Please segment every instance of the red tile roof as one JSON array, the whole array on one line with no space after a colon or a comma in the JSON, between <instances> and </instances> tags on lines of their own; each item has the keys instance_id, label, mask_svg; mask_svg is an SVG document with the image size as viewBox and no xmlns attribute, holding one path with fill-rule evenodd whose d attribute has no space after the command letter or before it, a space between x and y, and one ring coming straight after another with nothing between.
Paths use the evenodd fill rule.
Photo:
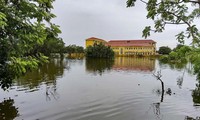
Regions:
<instances>
[{"instance_id":1,"label":"red tile roof","mask_svg":"<svg viewBox=\"0 0 200 120\"><path fill-rule=\"evenodd\" d=\"M120 47L131 46L152 46L152 43L156 43L156 42L150 39L146 39L148 40L111 40L106 43L106 45L113 47L119 47L122 46ZM96 40L105 41L105 42L107 41L99 38L94 37L90 37L90 38L85 39L88 40Z\"/></svg>"},{"instance_id":2,"label":"red tile roof","mask_svg":"<svg viewBox=\"0 0 200 120\"><path fill-rule=\"evenodd\" d=\"M155 41L151 40L112 40L110 41L105 45L107 45L113 47L119 47L122 46L120 47L129 46L152 46L152 43L157 43Z\"/></svg>"}]
</instances>

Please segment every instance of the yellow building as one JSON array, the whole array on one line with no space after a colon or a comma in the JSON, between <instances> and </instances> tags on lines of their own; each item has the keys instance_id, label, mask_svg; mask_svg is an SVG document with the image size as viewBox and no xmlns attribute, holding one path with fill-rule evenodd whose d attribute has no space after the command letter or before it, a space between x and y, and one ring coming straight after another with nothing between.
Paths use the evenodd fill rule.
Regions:
<instances>
[{"instance_id":1,"label":"yellow building","mask_svg":"<svg viewBox=\"0 0 200 120\"><path fill-rule=\"evenodd\" d=\"M147 56L156 55L156 42L152 40L111 40L107 42L105 40L97 38L92 37L87 39L86 40L86 47L94 45L94 43L98 43L96 44L102 43L106 45L111 47L115 53L116 56L141 56L139 55L143 56Z\"/></svg>"},{"instance_id":2,"label":"yellow building","mask_svg":"<svg viewBox=\"0 0 200 120\"><path fill-rule=\"evenodd\" d=\"M108 46L112 46L111 47L115 53L115 55L122 56L136 56L140 55L145 56L155 55L156 53L156 42L152 40L112 40L107 43Z\"/></svg>"},{"instance_id":3,"label":"yellow building","mask_svg":"<svg viewBox=\"0 0 200 120\"><path fill-rule=\"evenodd\" d=\"M105 42L105 40L93 37L86 39L86 42L85 47L87 48L89 46L94 46L92 45L97 44L101 43L105 45L107 42L106 40Z\"/></svg>"}]
</instances>

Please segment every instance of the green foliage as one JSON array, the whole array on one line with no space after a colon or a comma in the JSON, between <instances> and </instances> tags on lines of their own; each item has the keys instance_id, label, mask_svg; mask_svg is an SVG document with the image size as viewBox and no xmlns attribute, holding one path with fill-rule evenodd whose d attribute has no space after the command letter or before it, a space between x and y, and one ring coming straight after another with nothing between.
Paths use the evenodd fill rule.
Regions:
<instances>
[{"instance_id":1,"label":"green foliage","mask_svg":"<svg viewBox=\"0 0 200 120\"><path fill-rule=\"evenodd\" d=\"M168 59L168 62L180 62L178 63L183 62L189 61L186 59L189 59L188 56L192 50L192 48L188 46L183 46L185 45L181 46L179 45L173 50L175 51L170 52L168 56L161 57L161 59L159 60L163 61L161 60L167 61Z\"/></svg>"},{"instance_id":2,"label":"green foliage","mask_svg":"<svg viewBox=\"0 0 200 120\"><path fill-rule=\"evenodd\" d=\"M43 53L45 56L50 56L51 53L58 53L62 55L64 53L64 49L65 49L64 43L62 39L54 39L48 38L50 39L47 39L43 42L45 43L39 46L35 46L33 50L32 49L31 54Z\"/></svg>"},{"instance_id":3,"label":"green foliage","mask_svg":"<svg viewBox=\"0 0 200 120\"><path fill-rule=\"evenodd\" d=\"M0 106L1 110L0 108L0 115L1 113L0 118L2 120L6 119L7 120L12 120L19 116L20 116L19 109L18 107L15 107L15 101L14 100L10 98L6 99L4 98L2 102L1 100Z\"/></svg>"},{"instance_id":4,"label":"green foliage","mask_svg":"<svg viewBox=\"0 0 200 120\"><path fill-rule=\"evenodd\" d=\"M165 55L170 53L171 52L171 48L170 48L167 46L163 46L159 48L158 53L160 54L164 54Z\"/></svg>"},{"instance_id":5,"label":"green foliage","mask_svg":"<svg viewBox=\"0 0 200 120\"><path fill-rule=\"evenodd\" d=\"M159 58L159 59L162 64L165 63L163 64L168 64L173 70L173 68L180 69L184 69L182 68L186 69L186 66L189 61L190 63L190 56L193 50L192 51L192 47L181 45L177 45L177 47L170 53L168 54L170 55L164 55ZM187 71L193 71L191 70L187 69L189 70ZM195 64L194 66L196 66Z\"/></svg>"},{"instance_id":6,"label":"green foliage","mask_svg":"<svg viewBox=\"0 0 200 120\"><path fill-rule=\"evenodd\" d=\"M76 50L74 51L77 53L84 53L85 51L83 47L81 46L77 46Z\"/></svg>"},{"instance_id":7,"label":"green foliage","mask_svg":"<svg viewBox=\"0 0 200 120\"><path fill-rule=\"evenodd\" d=\"M4 13L0 12L0 28L3 29L5 29L3 28L7 25L6 22L7 21L6 16Z\"/></svg>"},{"instance_id":8,"label":"green foliage","mask_svg":"<svg viewBox=\"0 0 200 120\"><path fill-rule=\"evenodd\" d=\"M9 88L12 84L12 80L15 78L15 74L14 76L13 74L9 67L7 66L9 65L1 65L0 63L0 84L2 89L5 90Z\"/></svg>"},{"instance_id":9,"label":"green foliage","mask_svg":"<svg viewBox=\"0 0 200 120\"><path fill-rule=\"evenodd\" d=\"M174 51L176 51L185 45L182 44L178 44L173 50Z\"/></svg>"},{"instance_id":10,"label":"green foliage","mask_svg":"<svg viewBox=\"0 0 200 120\"><path fill-rule=\"evenodd\" d=\"M188 53L188 57L191 62L191 64L192 62L194 66L193 69L194 67L194 72L197 73L197 77L198 77L200 81L200 53L199 55L200 51L200 48L193 48L189 54Z\"/></svg>"},{"instance_id":11,"label":"green foliage","mask_svg":"<svg viewBox=\"0 0 200 120\"><path fill-rule=\"evenodd\" d=\"M127 3L127 7L131 7L136 5L135 4L136 0L128 0Z\"/></svg>"},{"instance_id":12,"label":"green foliage","mask_svg":"<svg viewBox=\"0 0 200 120\"><path fill-rule=\"evenodd\" d=\"M150 36L150 34L151 26L146 26L144 30L143 29L143 33L142 37L148 38L146 37Z\"/></svg>"},{"instance_id":13,"label":"green foliage","mask_svg":"<svg viewBox=\"0 0 200 120\"><path fill-rule=\"evenodd\" d=\"M92 46L87 47L86 50L86 55L87 57L102 58L113 58L114 56L114 51L109 47L111 46L106 46L101 43L99 44L95 44Z\"/></svg>"},{"instance_id":14,"label":"green foliage","mask_svg":"<svg viewBox=\"0 0 200 120\"><path fill-rule=\"evenodd\" d=\"M162 1L154 0L148 0L147 2L142 0L139 1L143 2L146 5L147 15L146 14L147 19L150 19L154 21L154 29L151 28L151 26L147 26L143 31L143 37L145 37L145 38L149 36L151 31L158 32L163 32L163 30L165 30L166 25L170 24L179 25L184 25L186 26L185 31L183 31L175 36L180 43L184 43L185 38L192 38L192 42L193 46L199 47L200 45L200 31L198 30L199 26L195 25L194 21L198 18L200 17L200 9L198 8L200 4L200 1L198 0L191 1L189 0L177 0L173 1L167 0ZM131 7L135 5L136 0L127 0L127 7ZM188 7L192 4L195 4L190 8ZM197 7L196 5L197 3Z\"/></svg>"},{"instance_id":15,"label":"green foliage","mask_svg":"<svg viewBox=\"0 0 200 120\"><path fill-rule=\"evenodd\" d=\"M175 51L170 52L168 56L162 56L160 57L160 61L164 62L165 63L176 63L174 64L181 63L187 63L189 61L189 57L188 57L192 50L192 48L188 46L183 46L185 45L181 46L183 45L179 45L173 50Z\"/></svg>"},{"instance_id":16,"label":"green foliage","mask_svg":"<svg viewBox=\"0 0 200 120\"><path fill-rule=\"evenodd\" d=\"M47 55L45 50L48 50L48 52L53 52L57 51L60 47L64 45L63 41L57 36L61 31L59 30L58 26L51 23L51 19L55 17L55 15L51 13L51 9L53 8L52 4L54 0L35 0L31 1L23 0L0 0L0 67L0 71L4 73L0 75L1 77L1 82L6 82L6 81L10 84L10 79L14 79L15 77L25 73L27 71L38 67L41 62L47 61L47 58L40 53ZM4 89L8 86L1 84Z\"/></svg>"},{"instance_id":17,"label":"green foliage","mask_svg":"<svg viewBox=\"0 0 200 120\"><path fill-rule=\"evenodd\" d=\"M165 63L169 62L169 57L167 55L162 55L159 59L161 62Z\"/></svg>"},{"instance_id":18,"label":"green foliage","mask_svg":"<svg viewBox=\"0 0 200 120\"><path fill-rule=\"evenodd\" d=\"M68 46L66 46L65 49L65 53L71 54L72 53L84 53L84 48L82 46L70 45Z\"/></svg>"},{"instance_id":19,"label":"green foliage","mask_svg":"<svg viewBox=\"0 0 200 120\"><path fill-rule=\"evenodd\" d=\"M172 67L172 65L179 66L184 66L181 64L186 64L187 62L191 62L193 65L193 70L194 74L198 75L197 76L197 80L198 79L200 80L200 53L199 55L200 51L200 48L196 48L188 46L176 46L178 47L167 56L161 56L159 60L163 63L169 63Z\"/></svg>"},{"instance_id":20,"label":"green foliage","mask_svg":"<svg viewBox=\"0 0 200 120\"><path fill-rule=\"evenodd\" d=\"M179 57L187 57L188 54L192 52L192 48L188 46L183 46L176 50L176 51L179 55Z\"/></svg>"},{"instance_id":21,"label":"green foliage","mask_svg":"<svg viewBox=\"0 0 200 120\"><path fill-rule=\"evenodd\" d=\"M177 60L178 58L178 53L173 51L169 54L169 60Z\"/></svg>"},{"instance_id":22,"label":"green foliage","mask_svg":"<svg viewBox=\"0 0 200 120\"><path fill-rule=\"evenodd\" d=\"M35 46L33 50L32 49L31 54L43 53L44 55L49 56L50 56L51 53L58 53L63 54L64 52L64 46L65 48L64 44L65 45L62 39L58 37L58 34L62 32L59 30L59 26L58 26L54 24L50 24L50 27L46 27L45 31L47 34L46 39L45 39L43 44L41 45Z\"/></svg>"},{"instance_id":23,"label":"green foliage","mask_svg":"<svg viewBox=\"0 0 200 120\"><path fill-rule=\"evenodd\" d=\"M196 87L192 92L193 102L198 105L199 103L200 105L200 83L198 83L197 85L196 83Z\"/></svg>"}]
</instances>

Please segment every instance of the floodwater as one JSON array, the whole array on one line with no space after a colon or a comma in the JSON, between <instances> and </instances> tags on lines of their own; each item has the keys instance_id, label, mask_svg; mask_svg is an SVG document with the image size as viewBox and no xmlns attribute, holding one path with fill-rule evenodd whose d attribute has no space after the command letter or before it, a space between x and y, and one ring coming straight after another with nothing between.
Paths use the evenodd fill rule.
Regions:
<instances>
[{"instance_id":1,"label":"floodwater","mask_svg":"<svg viewBox=\"0 0 200 120\"><path fill-rule=\"evenodd\" d=\"M53 59L39 69L28 73L19 79L15 80L12 87L6 91L0 90L0 120L13 120L11 119L20 120L200 120L200 86L196 76L192 74L191 69L192 65L188 64L185 66L181 65L173 66L174 65L161 64L158 60L150 58L119 57L114 60L96 59L66 59L62 60L58 59ZM162 74L161 80L162 80L164 84L163 88L160 80L157 80L153 74L157 75Z\"/></svg>"}]
</instances>

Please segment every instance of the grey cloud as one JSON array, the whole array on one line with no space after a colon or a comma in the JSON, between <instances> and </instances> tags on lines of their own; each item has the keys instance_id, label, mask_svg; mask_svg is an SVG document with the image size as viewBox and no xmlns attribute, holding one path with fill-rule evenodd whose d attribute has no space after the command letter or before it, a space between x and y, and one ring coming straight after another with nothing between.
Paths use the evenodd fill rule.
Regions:
<instances>
[{"instance_id":1,"label":"grey cloud","mask_svg":"<svg viewBox=\"0 0 200 120\"><path fill-rule=\"evenodd\" d=\"M115 39L142 39L142 31L146 25L153 25L152 21L146 19L146 13L145 6L141 3L136 4L136 6L132 8L126 8L126 0L57 0L54 4L54 8L53 13L57 15L57 18L52 21L61 26L62 34L60 35L64 40L67 45L71 44L75 44L84 46L85 39L92 36L97 37L108 40ZM169 30L161 34L152 34L151 38L156 40L159 46L163 45L163 43L168 46L176 45L173 43L176 43L174 35L169 35L170 31L175 32L173 27L169 27Z\"/></svg>"}]
</instances>

